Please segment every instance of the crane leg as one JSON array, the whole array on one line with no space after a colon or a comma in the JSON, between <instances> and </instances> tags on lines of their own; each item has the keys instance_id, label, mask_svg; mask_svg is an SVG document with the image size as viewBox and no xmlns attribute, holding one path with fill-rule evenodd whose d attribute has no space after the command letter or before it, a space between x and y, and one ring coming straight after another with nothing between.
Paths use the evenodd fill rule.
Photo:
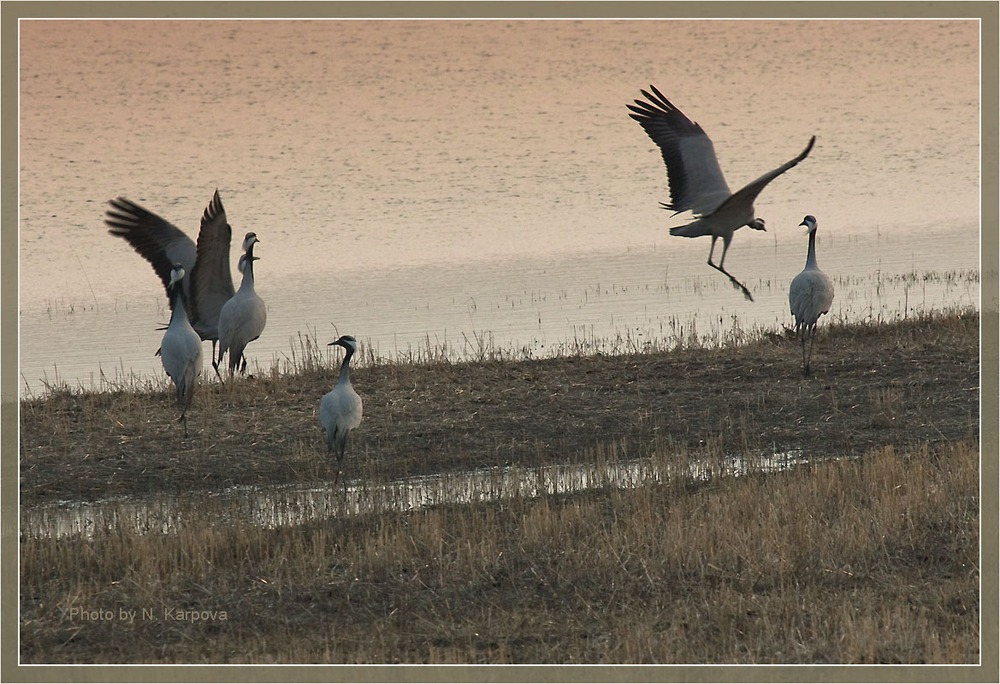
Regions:
<instances>
[{"instance_id":1,"label":"crane leg","mask_svg":"<svg viewBox=\"0 0 1000 684\"><path fill-rule=\"evenodd\" d=\"M808 377L811 371L810 369L812 350L813 352L814 341L816 333L816 328L817 327L813 326L810 331L809 338L809 349L807 357L806 355L805 368L805 372Z\"/></svg>"},{"instance_id":2,"label":"crane leg","mask_svg":"<svg viewBox=\"0 0 1000 684\"><path fill-rule=\"evenodd\" d=\"M225 354L225 350L220 344L217 358L215 355L214 348L214 343L213 346L213 359L212 364L215 371L220 380L224 382L224 379L221 374L219 368L222 363Z\"/></svg>"},{"instance_id":3,"label":"crane leg","mask_svg":"<svg viewBox=\"0 0 1000 684\"><path fill-rule=\"evenodd\" d=\"M746 286L735 278L734 276L724 269L724 260L729 246L728 242L724 240L723 254L718 265L712 263L712 255L714 251L715 242L717 238L713 234L712 239L712 246L710 250L708 265L727 276L735 289L741 290L745 298L749 301L754 301L752 294Z\"/></svg>"},{"instance_id":4,"label":"crane leg","mask_svg":"<svg viewBox=\"0 0 1000 684\"><path fill-rule=\"evenodd\" d=\"M338 452L336 464L336 472L335 477L333 482L333 486L336 487L339 482L340 477L342 473L343 461L343 453L339 451ZM345 486L346 488L346 481Z\"/></svg>"},{"instance_id":5,"label":"crane leg","mask_svg":"<svg viewBox=\"0 0 1000 684\"><path fill-rule=\"evenodd\" d=\"M802 348L803 368L803 373L805 377L809 377L811 373L811 358L816 330L815 325L808 328L803 328L800 336ZM808 351L807 348L807 337L808 339Z\"/></svg>"},{"instance_id":6,"label":"crane leg","mask_svg":"<svg viewBox=\"0 0 1000 684\"><path fill-rule=\"evenodd\" d=\"M734 288L741 291L747 301L753 302L754 300L752 294L748 288L731 274L720 266L716 266L712 263L712 267L719 271L728 277Z\"/></svg>"},{"instance_id":7,"label":"crane leg","mask_svg":"<svg viewBox=\"0 0 1000 684\"><path fill-rule=\"evenodd\" d=\"M804 328L799 331L799 336L802 354L802 364L803 372L804 376L808 376L809 372L808 369L806 351L806 331Z\"/></svg>"},{"instance_id":8,"label":"crane leg","mask_svg":"<svg viewBox=\"0 0 1000 684\"><path fill-rule=\"evenodd\" d=\"M342 440L335 448L334 444L337 436L335 431L328 439L328 454L333 454L336 447L336 471L333 486L335 489L341 475L344 456L346 449L346 439Z\"/></svg>"},{"instance_id":9,"label":"crane leg","mask_svg":"<svg viewBox=\"0 0 1000 684\"><path fill-rule=\"evenodd\" d=\"M229 351L230 357L229 356L228 366L229 372L228 376L231 380L239 369L240 360L243 358L242 354L234 355L232 349Z\"/></svg>"},{"instance_id":10,"label":"crane leg","mask_svg":"<svg viewBox=\"0 0 1000 684\"><path fill-rule=\"evenodd\" d=\"M221 356L217 362L216 358L217 344L217 340L212 340L212 365L215 372L220 381L223 379L219 371L219 363L221 360Z\"/></svg>"},{"instance_id":11,"label":"crane leg","mask_svg":"<svg viewBox=\"0 0 1000 684\"><path fill-rule=\"evenodd\" d=\"M350 430L348 430L343 433L343 439L341 439L338 446L337 461L337 477L339 478L342 472ZM345 479L344 487L345 493L347 488L347 483Z\"/></svg>"}]
</instances>

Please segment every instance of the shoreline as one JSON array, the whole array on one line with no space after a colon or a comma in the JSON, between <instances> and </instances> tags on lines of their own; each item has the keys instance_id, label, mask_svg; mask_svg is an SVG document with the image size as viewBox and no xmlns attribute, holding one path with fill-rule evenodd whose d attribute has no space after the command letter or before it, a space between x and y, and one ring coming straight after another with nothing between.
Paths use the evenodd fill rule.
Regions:
<instances>
[{"instance_id":1,"label":"shoreline","mask_svg":"<svg viewBox=\"0 0 1000 684\"><path fill-rule=\"evenodd\" d=\"M353 384L365 401L365 422L353 433L344 476L376 481L508 465L535 466L586 461L588 451L614 445L625 453L648 454L657 442L694 454L799 449L816 456L856 453L887 445L935 444L979 434L979 312L964 310L881 324L820 326L811 378L801 376L799 342L789 334L768 333L737 346L610 355L569 356L529 360L490 359L474 362L364 363L352 371ZM223 384L212 382L198 387L189 416L190 439L182 438L171 389L77 393L69 390L21 402L20 503L27 506L59 500L92 501L107 497L220 489L238 485L313 484L333 476L317 416L318 401L336 379L338 358L329 363L307 351L294 374L272 372Z\"/></svg>"}]
</instances>

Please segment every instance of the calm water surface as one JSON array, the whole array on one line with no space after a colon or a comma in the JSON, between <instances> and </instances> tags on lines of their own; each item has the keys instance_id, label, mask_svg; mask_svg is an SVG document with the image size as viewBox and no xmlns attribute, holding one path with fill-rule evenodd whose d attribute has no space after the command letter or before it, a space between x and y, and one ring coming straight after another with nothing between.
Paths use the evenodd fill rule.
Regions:
<instances>
[{"instance_id":1,"label":"calm water surface","mask_svg":"<svg viewBox=\"0 0 1000 684\"><path fill-rule=\"evenodd\" d=\"M622 339L636 348L679 337L732 338L744 330L788 324L787 286L804 263L806 240L798 224L807 212L819 218L819 261L838 287L832 316L854 321L979 302L978 26L973 22L585 21L47 22L21 22L20 330L21 392L34 393L56 379L87 387L120 375L163 378L156 351L168 314L165 295L150 266L102 225L107 199L121 195L143 204L195 237L201 213L218 187L235 233L258 232L257 289L269 306L267 329L247 354L261 368L290 357L301 334L325 344L341 333L352 333L383 357L439 346L459 355L489 344L539 355ZM751 304L705 264L709 239L670 238L659 201L668 197L660 154L624 108L652 82L711 134L730 186L734 189L798 153L813 133L818 142L809 159L769 186L756 205L770 230L737 232L725 265L756 293Z\"/></svg>"}]
</instances>

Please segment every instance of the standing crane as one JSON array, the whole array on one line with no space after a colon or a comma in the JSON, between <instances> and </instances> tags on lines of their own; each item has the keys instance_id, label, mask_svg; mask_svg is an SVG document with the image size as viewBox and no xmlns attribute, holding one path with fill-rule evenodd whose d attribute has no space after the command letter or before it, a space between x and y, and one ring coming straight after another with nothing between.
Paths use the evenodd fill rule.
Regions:
<instances>
[{"instance_id":1,"label":"standing crane","mask_svg":"<svg viewBox=\"0 0 1000 684\"><path fill-rule=\"evenodd\" d=\"M246 233L244 241L246 252L241 256L238 267L242 275L242 281L239 289L223 306L218 318L219 346L218 358L212 361L217 373L225 353L229 353L229 375L231 378L241 363L240 372L246 373L245 347L251 342L259 338L265 327L267 315L266 306L255 290L254 281L253 262L260 259L253 254L254 246L260 242L254 232Z\"/></svg>"},{"instance_id":2,"label":"standing crane","mask_svg":"<svg viewBox=\"0 0 1000 684\"><path fill-rule=\"evenodd\" d=\"M670 228L670 235L689 237L712 236L708 265L726 275L735 288L740 289L747 300L754 301L751 291L724 268L724 261L734 232L744 225L756 230L766 230L764 219L756 217L753 204L760 192L773 180L796 165L808 156L815 142L815 135L797 157L759 177L735 193L731 193L720 168L712 142L700 125L692 121L651 85L652 94L641 89L648 102L637 99L634 105L627 105L631 117L638 122L661 151L666 168L672 202L660 202L663 208L674 211L674 215L691 210L695 219L692 223ZM716 241L720 236L723 240L723 252L717 266L712 261Z\"/></svg>"},{"instance_id":3,"label":"standing crane","mask_svg":"<svg viewBox=\"0 0 1000 684\"><path fill-rule=\"evenodd\" d=\"M160 354L164 369L175 385L178 405L182 412L177 421L184 423L184 436L188 436L186 413L192 400L198 376L202 368L202 351L201 338L191 325L186 312L184 290L182 284L185 273L183 266L178 263L173 266L168 286L171 295L172 307L172 316L161 341Z\"/></svg>"},{"instance_id":4,"label":"standing crane","mask_svg":"<svg viewBox=\"0 0 1000 684\"><path fill-rule=\"evenodd\" d=\"M803 270L792 280L789 291L789 301L790 309L795 321L795 332L799 335L802 347L804 376L810 375L810 365L818 318L829 311L834 298L834 287L831 280L817 265L815 245L817 223L814 216L807 214L799 225L807 228L809 238L806 265ZM806 353L806 336L809 336L809 349Z\"/></svg>"},{"instance_id":5,"label":"standing crane","mask_svg":"<svg viewBox=\"0 0 1000 684\"><path fill-rule=\"evenodd\" d=\"M348 439L349 433L361 423L363 414L363 401L351 385L349 365L351 358L357 350L357 342L353 336L345 335L332 342L328 346L337 345L343 347L346 351L340 370L339 377L333 389L322 397L320 404L320 422L326 432L328 453L336 452L337 462L337 472L334 482L334 487L339 480Z\"/></svg>"}]
</instances>

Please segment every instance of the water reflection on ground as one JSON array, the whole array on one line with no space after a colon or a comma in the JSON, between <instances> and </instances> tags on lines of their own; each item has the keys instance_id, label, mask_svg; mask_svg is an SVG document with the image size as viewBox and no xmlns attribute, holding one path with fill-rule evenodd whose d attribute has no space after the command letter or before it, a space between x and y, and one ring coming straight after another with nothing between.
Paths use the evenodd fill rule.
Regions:
<instances>
[{"instance_id":1,"label":"water reflection on ground","mask_svg":"<svg viewBox=\"0 0 1000 684\"><path fill-rule=\"evenodd\" d=\"M119 532L146 534L169 534L190 525L233 525L236 519L265 528L289 527L313 521L394 512L408 512L439 505L490 503L518 497L531 498L609 488L630 489L653 483L688 480L703 481L713 478L783 471L810 462L800 450L772 454L677 460L645 459L614 462L549 466L534 468L518 467L494 468L401 479L379 484L349 482L335 489L328 485L307 488L288 486L270 488L236 487L219 492L178 496L157 496L144 500L128 499L89 503L60 503L21 510L21 538L57 537L92 537Z\"/></svg>"}]
</instances>

